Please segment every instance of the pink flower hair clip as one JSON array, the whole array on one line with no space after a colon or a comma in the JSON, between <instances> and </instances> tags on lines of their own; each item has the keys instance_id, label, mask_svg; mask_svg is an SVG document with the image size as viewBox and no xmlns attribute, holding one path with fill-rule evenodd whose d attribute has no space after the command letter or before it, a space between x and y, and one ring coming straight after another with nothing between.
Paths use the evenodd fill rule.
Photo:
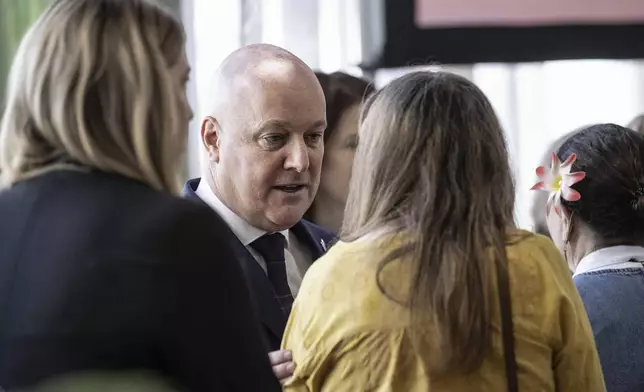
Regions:
<instances>
[{"instance_id":1,"label":"pink flower hair clip","mask_svg":"<svg viewBox=\"0 0 644 392\"><path fill-rule=\"evenodd\" d=\"M556 154L552 152L552 162L549 171L544 166L540 166L536 169L536 173L540 180L530 189L551 192L546 207L546 213L549 214L552 206L558 215L561 215L561 199L568 201L577 201L581 198L581 194L570 187L585 178L586 173L582 171L578 172L570 173L571 168L576 159L576 154L572 154L562 163L558 158Z\"/></svg>"}]
</instances>

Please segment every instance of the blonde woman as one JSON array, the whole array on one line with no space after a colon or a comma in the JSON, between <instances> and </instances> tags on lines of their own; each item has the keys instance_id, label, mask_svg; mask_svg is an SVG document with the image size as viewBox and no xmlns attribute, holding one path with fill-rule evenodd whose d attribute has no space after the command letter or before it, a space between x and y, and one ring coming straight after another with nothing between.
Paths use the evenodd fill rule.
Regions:
<instances>
[{"instance_id":1,"label":"blonde woman","mask_svg":"<svg viewBox=\"0 0 644 392\"><path fill-rule=\"evenodd\" d=\"M178 177L190 113L184 87L189 70L184 51L184 33L179 22L157 6L142 0L58 0L40 17L23 40L12 67L6 108L0 128L0 166L3 189L0 193L0 386L11 391L65 375L81 374L88 371L140 371L157 373L183 390L210 391L279 391L279 384L272 373L241 272L222 233L226 227L210 209L176 197L180 188ZM212 301L223 300L230 308L222 320L212 309Z\"/></svg>"},{"instance_id":2,"label":"blonde woman","mask_svg":"<svg viewBox=\"0 0 644 392\"><path fill-rule=\"evenodd\" d=\"M513 222L514 190L503 133L492 107L481 91L466 79L447 73L415 72L399 78L376 93L368 103L361 127L342 235L343 239L308 270L289 320L283 346L292 350L297 367L285 391L403 391L407 392L478 391L574 391L599 392L606 391L589 323L580 299L558 251L549 239L516 229Z\"/></svg>"}]
</instances>

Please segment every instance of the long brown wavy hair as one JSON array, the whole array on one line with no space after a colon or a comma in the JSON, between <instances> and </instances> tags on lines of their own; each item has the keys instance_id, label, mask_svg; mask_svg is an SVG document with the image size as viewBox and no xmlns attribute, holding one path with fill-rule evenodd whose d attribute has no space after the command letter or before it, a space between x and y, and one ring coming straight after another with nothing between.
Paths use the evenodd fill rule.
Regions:
<instances>
[{"instance_id":1,"label":"long brown wavy hair","mask_svg":"<svg viewBox=\"0 0 644 392\"><path fill-rule=\"evenodd\" d=\"M491 346L491 305L496 299L491 288L495 281L495 268L507 268L506 245L506 230L515 226L513 215L515 193L506 144L500 123L488 99L473 83L459 76L443 72L414 72L397 79L372 96L365 106L342 234L344 240L351 241L384 229L407 232L411 240L407 245L397 249L382 260L378 275L379 282L384 267L395 259L413 262L413 270L410 296L406 304L411 307L412 326L422 326L416 331L427 334L428 320L436 334L432 341L438 342L436 362L429 365L433 375L456 371L467 373L479 369Z\"/></svg>"}]
</instances>

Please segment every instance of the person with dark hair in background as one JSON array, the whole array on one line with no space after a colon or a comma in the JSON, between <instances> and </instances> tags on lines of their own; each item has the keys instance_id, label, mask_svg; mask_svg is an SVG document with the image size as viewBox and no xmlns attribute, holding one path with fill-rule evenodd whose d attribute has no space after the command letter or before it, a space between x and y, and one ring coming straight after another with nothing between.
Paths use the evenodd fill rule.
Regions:
<instances>
[{"instance_id":1,"label":"person with dark hair in background","mask_svg":"<svg viewBox=\"0 0 644 392\"><path fill-rule=\"evenodd\" d=\"M613 124L600 124L588 127L568 138L555 153L555 167L563 160L560 172L553 171L550 176L560 187L551 189L547 217L548 227L553 239L574 271L574 280L586 308L594 334L608 391L613 392L644 391L644 371L640 368L644 361L644 335L642 331L644 316L641 305L644 294L644 136L632 130Z\"/></svg>"},{"instance_id":2,"label":"person with dark hair in background","mask_svg":"<svg viewBox=\"0 0 644 392\"><path fill-rule=\"evenodd\" d=\"M358 141L359 119L362 103L375 89L371 83L363 79L352 76L342 72L335 72L330 74L315 72L324 92L326 103L327 128L324 135L325 151L323 159L320 181L320 185L312 205L305 215L305 218L335 233L339 231L344 215L344 210L347 198L354 156Z\"/></svg>"},{"instance_id":3,"label":"person with dark hair in background","mask_svg":"<svg viewBox=\"0 0 644 392\"><path fill-rule=\"evenodd\" d=\"M280 391L280 386L270 367L250 294L226 236L227 226L208 208L180 198L182 159L191 112L185 92L190 68L185 53L185 33L179 20L149 0L58 0L53 2L24 37L12 66L6 105L0 129L0 390L24 389L63 376L75 377L89 372L110 373L144 372L157 375L182 391ZM219 313L212 307L219 300Z\"/></svg>"}]
</instances>

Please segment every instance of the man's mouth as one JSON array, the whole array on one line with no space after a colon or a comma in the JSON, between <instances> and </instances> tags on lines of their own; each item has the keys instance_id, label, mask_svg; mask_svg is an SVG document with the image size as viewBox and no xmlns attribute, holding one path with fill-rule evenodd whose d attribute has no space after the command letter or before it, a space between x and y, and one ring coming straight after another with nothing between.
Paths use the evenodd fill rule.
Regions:
<instances>
[{"instance_id":1,"label":"man's mouth","mask_svg":"<svg viewBox=\"0 0 644 392\"><path fill-rule=\"evenodd\" d=\"M276 189L282 191L286 193L296 193L303 189L307 187L306 185L302 184L283 184L285 185L280 185L273 187Z\"/></svg>"}]
</instances>

